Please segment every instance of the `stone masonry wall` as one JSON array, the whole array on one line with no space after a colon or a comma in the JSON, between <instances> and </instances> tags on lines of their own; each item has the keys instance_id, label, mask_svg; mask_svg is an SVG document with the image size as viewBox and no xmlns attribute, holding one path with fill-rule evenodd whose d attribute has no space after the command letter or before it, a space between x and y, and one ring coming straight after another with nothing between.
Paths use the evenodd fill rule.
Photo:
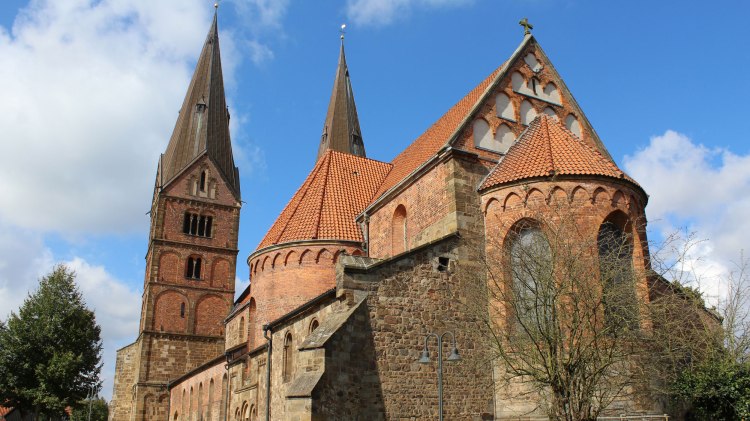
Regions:
<instances>
[{"instance_id":1,"label":"stone masonry wall","mask_svg":"<svg viewBox=\"0 0 750 421\"><path fill-rule=\"evenodd\" d=\"M457 346L464 360L454 364L444 363L445 418L453 420L475 420L492 411L492 378L490 365L479 343L477 319L466 311L468 285L463 284L467 278L460 276L461 263L455 264L457 258L466 252L459 237L450 237L367 270L358 269L353 258L346 258L338 280L339 288L367 291L367 317L360 322L365 324L348 331L352 337L339 339L344 343L348 341L363 347L360 353L374 356L373 366L357 378L357 385L365 377L370 385L362 395L365 402L370 402L364 419L437 419L437 379L435 358L437 354L435 338L429 339L428 346L432 360L426 365L418 363L424 344L425 335L432 332L440 334L450 331L455 333ZM336 407L335 394L322 395L320 405ZM442 256L453 262L445 271L440 270L439 260ZM450 350L448 343L443 348L445 358ZM371 332L371 339L368 345L367 332Z\"/></svg>"},{"instance_id":2,"label":"stone masonry wall","mask_svg":"<svg viewBox=\"0 0 750 421\"><path fill-rule=\"evenodd\" d=\"M132 400L132 388L135 382L139 362L138 343L133 343L117 351L115 374L117 380L114 385L112 402L109 409L110 411L109 420L125 420L128 416Z\"/></svg>"}]
</instances>

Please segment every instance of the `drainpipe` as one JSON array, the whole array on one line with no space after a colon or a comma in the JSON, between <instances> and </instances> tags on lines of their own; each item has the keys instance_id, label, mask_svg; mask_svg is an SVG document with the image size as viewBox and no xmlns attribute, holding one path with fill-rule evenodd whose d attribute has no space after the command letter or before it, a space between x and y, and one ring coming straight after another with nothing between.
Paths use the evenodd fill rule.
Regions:
<instances>
[{"instance_id":1,"label":"drainpipe","mask_svg":"<svg viewBox=\"0 0 750 421\"><path fill-rule=\"evenodd\" d=\"M266 393L266 421L270 421L270 414L271 392L271 368L272 346L272 332L270 326L267 324L263 324L263 333L264 337L267 341L267 357L266 384L267 388Z\"/></svg>"},{"instance_id":2,"label":"drainpipe","mask_svg":"<svg viewBox=\"0 0 750 421\"><path fill-rule=\"evenodd\" d=\"M226 394L225 401L225 408L224 421L227 421L230 407L230 401L229 403L230 396L231 380L229 370L229 363L231 359L231 355L228 351L225 354L226 361L225 368L227 378L227 382L225 394Z\"/></svg>"}]
</instances>

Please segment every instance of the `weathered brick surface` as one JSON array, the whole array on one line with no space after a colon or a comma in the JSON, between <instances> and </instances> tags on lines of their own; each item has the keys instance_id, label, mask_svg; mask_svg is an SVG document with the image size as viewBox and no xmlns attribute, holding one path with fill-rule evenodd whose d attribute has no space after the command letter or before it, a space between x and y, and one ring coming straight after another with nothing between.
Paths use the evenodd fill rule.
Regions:
<instances>
[{"instance_id":1,"label":"weathered brick surface","mask_svg":"<svg viewBox=\"0 0 750 421\"><path fill-rule=\"evenodd\" d=\"M223 421L226 408L225 404L228 379L227 371L225 367L225 361L220 360L214 364L204 368L201 372L194 374L189 378L178 383L170 384L170 413L169 420L188 420Z\"/></svg>"},{"instance_id":2,"label":"weathered brick surface","mask_svg":"<svg viewBox=\"0 0 750 421\"><path fill-rule=\"evenodd\" d=\"M255 301L258 310L255 319L254 338L260 338L262 325L274 320L335 286L335 265L342 253L352 254L361 253L361 249L349 243L323 242L313 242L306 244L290 245L277 248L252 256L248 260L251 272L251 296Z\"/></svg>"},{"instance_id":3,"label":"weathered brick surface","mask_svg":"<svg viewBox=\"0 0 750 421\"><path fill-rule=\"evenodd\" d=\"M140 334L135 343L123 351L121 368L116 372L115 390L129 390L128 393L115 393L112 404L113 412L112 420L146 420L165 419L167 412L167 382L180 376L223 352L224 344L224 319L230 311L233 302L240 204L224 183L213 163L205 155L164 188L156 190L151 212L151 227L141 315ZM201 237L183 233L183 223L186 212L213 216L211 237ZM190 257L202 259L200 279L187 279L186 264ZM209 173L207 190L204 194L194 188L195 181L204 170ZM129 358L135 363L126 364L128 352L136 354Z\"/></svg>"}]
</instances>

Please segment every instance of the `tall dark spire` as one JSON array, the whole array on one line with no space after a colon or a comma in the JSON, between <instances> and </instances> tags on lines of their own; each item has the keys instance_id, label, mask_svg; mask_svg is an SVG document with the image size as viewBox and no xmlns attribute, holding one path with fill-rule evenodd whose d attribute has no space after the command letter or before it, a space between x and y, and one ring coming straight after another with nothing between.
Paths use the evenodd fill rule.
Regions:
<instances>
[{"instance_id":1,"label":"tall dark spire","mask_svg":"<svg viewBox=\"0 0 750 421\"><path fill-rule=\"evenodd\" d=\"M346 62L342 35L341 47L337 70L332 93L324 126L318 154L318 160L329 149L364 157L366 156L350 79Z\"/></svg>"},{"instance_id":2,"label":"tall dark spire","mask_svg":"<svg viewBox=\"0 0 750 421\"><path fill-rule=\"evenodd\" d=\"M207 154L217 167L234 193L239 197L239 173L234 163L229 130L229 114L226 103L221 63L217 19L216 12L187 92L168 146L161 160L158 179L160 186L166 185L199 157Z\"/></svg>"}]
</instances>

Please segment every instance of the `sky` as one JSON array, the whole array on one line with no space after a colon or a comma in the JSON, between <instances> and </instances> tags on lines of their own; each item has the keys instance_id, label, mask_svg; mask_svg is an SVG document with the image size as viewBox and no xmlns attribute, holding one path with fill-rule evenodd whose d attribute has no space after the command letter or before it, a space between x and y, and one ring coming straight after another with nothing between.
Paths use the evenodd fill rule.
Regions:
<instances>
[{"instance_id":1,"label":"sky","mask_svg":"<svg viewBox=\"0 0 750 421\"><path fill-rule=\"evenodd\" d=\"M750 238L750 136L743 127L750 90L749 3L742 1L646 1L610 2L578 0L367 0L325 1L281 0L223 0L219 9L220 40L236 165L240 168L243 201L237 273L237 293L248 285L247 259L314 164L338 58L340 25L346 23L346 54L368 157L388 162L509 56L523 39L519 18L528 17L535 36L618 164L644 187L650 197L647 212L651 239L682 228L702 240L687 259L709 297L720 297L723 290L720 281L737 263ZM0 319L6 318L56 263L65 263L77 272L79 286L88 305L95 310L104 341L102 397L111 398L115 351L136 339L148 241L148 216L158 156L165 150L214 10L212 0L2 0L0 8Z\"/></svg>"}]
</instances>

